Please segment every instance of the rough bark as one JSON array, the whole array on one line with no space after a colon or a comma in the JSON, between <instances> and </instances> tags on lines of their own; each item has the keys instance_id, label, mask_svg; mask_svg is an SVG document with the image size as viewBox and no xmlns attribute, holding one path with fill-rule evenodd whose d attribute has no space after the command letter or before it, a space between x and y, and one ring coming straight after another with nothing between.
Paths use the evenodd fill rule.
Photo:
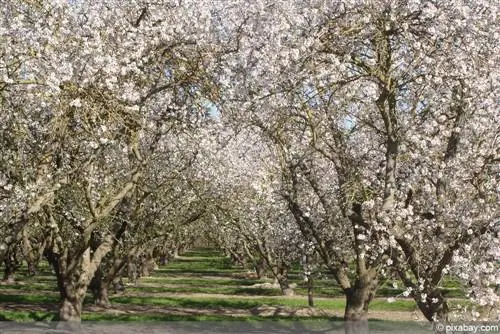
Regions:
<instances>
[{"instance_id":1,"label":"rough bark","mask_svg":"<svg viewBox=\"0 0 500 334\"><path fill-rule=\"evenodd\" d=\"M98 248L92 254L89 246L81 253L77 253L72 256L68 255L68 249L64 250L61 254L55 253L51 250L46 251L47 258L55 270L58 286L61 298L61 303L59 307L59 321L66 321L77 322L81 321L81 316L82 306L86 292L103 258L111 249L111 236L108 236Z\"/></svg>"},{"instance_id":2,"label":"rough bark","mask_svg":"<svg viewBox=\"0 0 500 334\"><path fill-rule=\"evenodd\" d=\"M294 295L294 291L290 286L288 278L288 272L286 268L280 268L276 276L276 278L278 282L283 295L288 296L292 296Z\"/></svg>"},{"instance_id":3,"label":"rough bark","mask_svg":"<svg viewBox=\"0 0 500 334\"><path fill-rule=\"evenodd\" d=\"M308 306L310 307L314 307L314 301L313 288L314 284L312 275L308 275L307 278L308 296Z\"/></svg>"},{"instance_id":4,"label":"rough bark","mask_svg":"<svg viewBox=\"0 0 500 334\"><path fill-rule=\"evenodd\" d=\"M145 277L149 276L151 272L158 268L158 266L155 261L153 256L151 253L147 253L146 255L142 257L142 260L140 264L140 268L139 272L141 277Z\"/></svg>"},{"instance_id":5,"label":"rough bark","mask_svg":"<svg viewBox=\"0 0 500 334\"><path fill-rule=\"evenodd\" d=\"M138 274L137 270L137 266L135 262L135 256L133 255L129 255L127 259L127 276L130 282L134 284L135 286L137 283Z\"/></svg>"},{"instance_id":6,"label":"rough bark","mask_svg":"<svg viewBox=\"0 0 500 334\"><path fill-rule=\"evenodd\" d=\"M13 249L14 245L9 245L7 252L4 256L3 262L5 267L4 270L3 281L7 282L12 283L15 281L15 273L18 268L19 268L20 264Z\"/></svg>"},{"instance_id":7,"label":"rough bark","mask_svg":"<svg viewBox=\"0 0 500 334\"><path fill-rule=\"evenodd\" d=\"M105 279L103 271L100 267L94 275L91 282L89 287L92 293L94 301L94 304L105 307L110 307L110 302L108 296L108 285Z\"/></svg>"},{"instance_id":8,"label":"rough bark","mask_svg":"<svg viewBox=\"0 0 500 334\"><path fill-rule=\"evenodd\" d=\"M57 279L57 283L61 299L58 316L60 321L64 321L79 322L81 319L81 313L83 301L85 295L86 289L79 287L72 282L71 276L65 275L65 274L61 267L61 259L60 255L47 250L45 254L49 262L53 267Z\"/></svg>"},{"instance_id":9,"label":"rough bark","mask_svg":"<svg viewBox=\"0 0 500 334\"><path fill-rule=\"evenodd\" d=\"M16 282L15 281L15 273L16 267L12 265L12 264L10 261L4 260L5 269L4 270L3 281L10 283Z\"/></svg>"},{"instance_id":10,"label":"rough bark","mask_svg":"<svg viewBox=\"0 0 500 334\"><path fill-rule=\"evenodd\" d=\"M265 277L265 273L266 267L265 261L263 259L259 259L255 265L255 269L258 279Z\"/></svg>"},{"instance_id":11,"label":"rough bark","mask_svg":"<svg viewBox=\"0 0 500 334\"><path fill-rule=\"evenodd\" d=\"M78 293L78 291L74 291L72 295L68 295L62 299L61 304L59 308L59 320L62 321L81 322L81 314L82 310L83 300L85 293Z\"/></svg>"},{"instance_id":12,"label":"rough bark","mask_svg":"<svg viewBox=\"0 0 500 334\"><path fill-rule=\"evenodd\" d=\"M348 288L344 290L346 297L346 304L344 318L346 322L346 334L360 334L369 333L368 320L368 311L369 303L371 302L375 295L378 284L375 273L368 272L361 275L356 281L353 287Z\"/></svg>"},{"instance_id":13,"label":"rough bark","mask_svg":"<svg viewBox=\"0 0 500 334\"><path fill-rule=\"evenodd\" d=\"M449 308L446 300L438 289L427 294L427 297L423 302L420 294L414 298L419 308L427 320L431 322L438 321L448 321Z\"/></svg>"}]
</instances>

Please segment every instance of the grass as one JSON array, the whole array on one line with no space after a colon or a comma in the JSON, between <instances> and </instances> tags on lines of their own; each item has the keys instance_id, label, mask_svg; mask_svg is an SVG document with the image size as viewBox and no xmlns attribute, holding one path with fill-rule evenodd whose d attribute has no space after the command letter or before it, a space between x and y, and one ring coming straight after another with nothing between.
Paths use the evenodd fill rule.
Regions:
<instances>
[{"instance_id":1,"label":"grass","mask_svg":"<svg viewBox=\"0 0 500 334\"><path fill-rule=\"evenodd\" d=\"M146 311L136 314L111 314L99 312L84 313L82 320L117 321L155 321L178 320L203 321L234 319L226 315L183 315L155 314L153 309L147 310L147 306L204 309L218 310L222 308L248 310L264 305L291 307L307 307L307 289L306 284L295 269L291 276L291 282L296 283L295 297L282 297L280 289L253 287L253 285L273 281L269 279L253 279L237 278L246 270L231 263L230 259L213 250L202 249L187 252L181 257L154 271L151 277L141 278L136 286L127 285L125 294L111 296L111 302L126 310L128 305L144 306ZM29 321L47 321L56 319L55 313L39 311L2 310L2 303L14 304L55 305L59 303L56 280L48 265L44 262L38 275L30 277L24 267L16 276L22 284L8 284L0 285L0 320ZM334 280L328 279L316 279L314 290L316 308L343 313L345 306L345 300L342 292ZM418 308L412 299L398 299L390 304L384 297L400 295L403 291L388 282L379 289L375 300L370 305L371 311L414 311ZM464 297L458 281L446 278L443 282L443 289L448 297ZM261 316L249 315L237 320L261 320ZM91 297L87 296L85 304L92 303ZM214 296L192 295L194 294L210 294ZM454 304L466 302L454 301Z\"/></svg>"},{"instance_id":2,"label":"grass","mask_svg":"<svg viewBox=\"0 0 500 334\"><path fill-rule=\"evenodd\" d=\"M218 294L223 294L238 295L247 296L251 295L268 296L277 296L281 295L281 290L279 289L252 288L238 287L214 287L192 286L185 287L183 286L159 287L154 287L142 286L140 287L136 287L128 288L127 291L132 292L162 293L180 293L184 294L193 293Z\"/></svg>"},{"instance_id":3,"label":"grass","mask_svg":"<svg viewBox=\"0 0 500 334\"><path fill-rule=\"evenodd\" d=\"M177 284L197 286L205 287L210 286L210 287L231 286L250 286L255 284L269 282L270 280L245 279L227 278L213 278L177 276L166 276L162 277L157 275L155 272L153 277L146 277L142 278L142 283L150 283L173 284Z\"/></svg>"},{"instance_id":4,"label":"grass","mask_svg":"<svg viewBox=\"0 0 500 334\"><path fill-rule=\"evenodd\" d=\"M42 295L30 294L16 295L12 295L2 294L0 297L0 303L16 303L45 304L54 304L59 302L59 296L56 295L52 296Z\"/></svg>"},{"instance_id":5,"label":"grass","mask_svg":"<svg viewBox=\"0 0 500 334\"><path fill-rule=\"evenodd\" d=\"M115 322L126 321L152 322L157 321L259 321L268 320L271 318L253 315L241 317L237 317L226 315L185 315L163 314L118 314L96 313L84 312L82 315L82 321L111 321ZM53 312L33 311L2 311L0 315L0 321L32 322L33 321L53 321L57 319L57 314ZM271 320L302 320L306 321L315 320L342 320L339 318L321 316L311 317L304 317L296 316L292 317L284 316L273 316Z\"/></svg>"},{"instance_id":6,"label":"grass","mask_svg":"<svg viewBox=\"0 0 500 334\"><path fill-rule=\"evenodd\" d=\"M248 299L205 297L137 297L139 296L127 297L121 296L119 297L112 297L111 301L118 304L151 305L167 307L185 307L202 309L207 308L223 308L250 309L264 305L275 306L302 307L308 307L306 298L297 298L283 297L271 298L265 297ZM371 304L370 309L381 311L387 310L408 311L412 311L417 308L413 300L400 300L390 303L385 300L374 300ZM330 299L315 299L315 306L322 309L341 311L345 308L345 300L342 298Z\"/></svg>"},{"instance_id":7,"label":"grass","mask_svg":"<svg viewBox=\"0 0 500 334\"><path fill-rule=\"evenodd\" d=\"M10 311L2 310L0 313L0 321L12 321L21 322L44 321L51 321L56 320L57 314L53 312L35 311Z\"/></svg>"}]
</instances>

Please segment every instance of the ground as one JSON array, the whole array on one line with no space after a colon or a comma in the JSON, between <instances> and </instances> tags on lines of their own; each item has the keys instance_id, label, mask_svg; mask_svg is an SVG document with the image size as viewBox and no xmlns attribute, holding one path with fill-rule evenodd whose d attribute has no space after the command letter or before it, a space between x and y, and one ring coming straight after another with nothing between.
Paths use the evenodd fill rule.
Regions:
<instances>
[{"instance_id":1,"label":"ground","mask_svg":"<svg viewBox=\"0 0 500 334\"><path fill-rule=\"evenodd\" d=\"M189 252L153 272L150 277L142 277L135 285L126 282L126 290L111 296L112 307L106 308L94 306L90 295L85 299L83 320L222 320L236 317L245 320L286 318L341 319L344 307L344 299L333 281L328 279L317 280L315 290L315 308L307 307L306 289L297 272L291 272L291 279L297 285L295 296L282 296L279 289L273 285L271 279L260 280L247 278L247 270L231 264L229 260L217 252L209 250L200 250ZM18 282L11 284L3 283L0 287L0 320L52 320L57 312L58 298L55 279L47 266L43 271L37 276L29 277L22 270L18 275ZM369 314L370 319L410 321L423 320L412 300L400 299L393 303L389 303L386 296L399 292L386 286L380 295L372 302Z\"/></svg>"}]
</instances>

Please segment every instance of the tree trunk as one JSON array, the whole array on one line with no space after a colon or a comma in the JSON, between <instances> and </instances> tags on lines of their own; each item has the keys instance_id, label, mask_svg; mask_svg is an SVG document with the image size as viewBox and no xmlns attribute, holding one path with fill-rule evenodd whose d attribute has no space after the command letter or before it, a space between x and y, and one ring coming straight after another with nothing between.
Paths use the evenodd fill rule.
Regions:
<instances>
[{"instance_id":1,"label":"tree trunk","mask_svg":"<svg viewBox=\"0 0 500 334\"><path fill-rule=\"evenodd\" d=\"M312 275L308 275L307 277L308 295L308 303L309 307L314 307L314 303L313 288L313 280Z\"/></svg>"},{"instance_id":2,"label":"tree trunk","mask_svg":"<svg viewBox=\"0 0 500 334\"><path fill-rule=\"evenodd\" d=\"M158 266L155 261L153 256L151 253L147 253L146 255L142 257L142 260L140 266L140 276L142 277L146 277L150 275L150 273L158 268Z\"/></svg>"},{"instance_id":3,"label":"tree trunk","mask_svg":"<svg viewBox=\"0 0 500 334\"><path fill-rule=\"evenodd\" d=\"M62 321L81 322L81 315L83 302L83 298L85 294L78 294L76 293L72 296L67 296L63 298L61 304L59 308L59 320Z\"/></svg>"},{"instance_id":4,"label":"tree trunk","mask_svg":"<svg viewBox=\"0 0 500 334\"><path fill-rule=\"evenodd\" d=\"M256 274L258 278L259 279L263 278L265 275L266 264L264 259L259 259L256 264L255 266Z\"/></svg>"},{"instance_id":5,"label":"tree trunk","mask_svg":"<svg viewBox=\"0 0 500 334\"><path fill-rule=\"evenodd\" d=\"M133 255L129 255L127 261L127 276L130 282L135 285L137 284L137 277L138 275L137 270L137 266L135 262L135 256Z\"/></svg>"},{"instance_id":6,"label":"tree trunk","mask_svg":"<svg viewBox=\"0 0 500 334\"><path fill-rule=\"evenodd\" d=\"M423 302L420 294L415 294L414 298L419 308L428 321L432 322L437 321L448 321L448 317L449 309L447 302L439 290L436 290L428 293L426 298Z\"/></svg>"},{"instance_id":7,"label":"tree trunk","mask_svg":"<svg viewBox=\"0 0 500 334\"><path fill-rule=\"evenodd\" d=\"M14 254L10 252L5 255L4 260L5 269L4 270L3 281L10 283L16 282L15 281L15 273L19 266L19 263L15 257L15 254Z\"/></svg>"},{"instance_id":8,"label":"tree trunk","mask_svg":"<svg viewBox=\"0 0 500 334\"><path fill-rule=\"evenodd\" d=\"M294 292L292 288L290 287L288 279L288 273L286 268L280 268L276 278L279 284L282 291L283 295L288 296L293 296Z\"/></svg>"},{"instance_id":9,"label":"tree trunk","mask_svg":"<svg viewBox=\"0 0 500 334\"><path fill-rule=\"evenodd\" d=\"M26 228L24 228L22 232L22 246L23 256L27 263L28 267L28 271L29 275L34 276L38 273L38 265L41 259L43 254L43 250L45 247L47 238L43 238L41 242L34 240L35 244L35 247L33 247L30 237Z\"/></svg>"},{"instance_id":10,"label":"tree trunk","mask_svg":"<svg viewBox=\"0 0 500 334\"><path fill-rule=\"evenodd\" d=\"M95 304L106 308L111 306L108 295L108 288L107 284L101 284L100 288L98 289L94 295L94 302Z\"/></svg>"},{"instance_id":11,"label":"tree trunk","mask_svg":"<svg viewBox=\"0 0 500 334\"><path fill-rule=\"evenodd\" d=\"M57 283L61 299L61 303L59 307L59 321L81 322L81 312L87 286L84 287L72 281L72 275L66 275L61 271L60 255L48 250L45 252L47 259L54 269L57 280Z\"/></svg>"},{"instance_id":12,"label":"tree trunk","mask_svg":"<svg viewBox=\"0 0 500 334\"><path fill-rule=\"evenodd\" d=\"M368 307L375 294L377 286L377 281L364 276L357 279L353 287L344 290L346 297L346 304L344 317L346 328L345 329L346 334L365 334L369 333L368 320Z\"/></svg>"},{"instance_id":13,"label":"tree trunk","mask_svg":"<svg viewBox=\"0 0 500 334\"><path fill-rule=\"evenodd\" d=\"M15 272L16 268L10 261L6 260L4 262L5 266L3 278L3 281L10 283L14 283L15 281Z\"/></svg>"},{"instance_id":14,"label":"tree trunk","mask_svg":"<svg viewBox=\"0 0 500 334\"><path fill-rule=\"evenodd\" d=\"M104 307L110 307L110 302L108 296L108 286L107 282L104 278L103 270L99 268L96 272L89 286L93 294L94 304Z\"/></svg>"},{"instance_id":15,"label":"tree trunk","mask_svg":"<svg viewBox=\"0 0 500 334\"><path fill-rule=\"evenodd\" d=\"M111 284L113 293L115 293L125 291L125 286L123 282L122 277L116 277L113 279Z\"/></svg>"},{"instance_id":16,"label":"tree trunk","mask_svg":"<svg viewBox=\"0 0 500 334\"><path fill-rule=\"evenodd\" d=\"M111 236L108 236L104 242L96 249L92 255L90 247L85 248L82 253L78 253L73 258L69 256L67 248L62 254L55 253L50 249L46 251L47 258L52 265L55 271L59 290L61 297L61 304L59 308L59 321L66 321L77 322L81 321L81 315L82 307L86 292L103 258L111 249Z\"/></svg>"}]
</instances>

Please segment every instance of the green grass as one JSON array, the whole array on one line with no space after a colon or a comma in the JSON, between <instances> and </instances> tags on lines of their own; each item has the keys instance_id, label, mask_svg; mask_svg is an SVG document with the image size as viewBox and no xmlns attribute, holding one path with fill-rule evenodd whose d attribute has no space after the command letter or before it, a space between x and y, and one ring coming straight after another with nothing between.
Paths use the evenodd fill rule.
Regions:
<instances>
[{"instance_id":1,"label":"green grass","mask_svg":"<svg viewBox=\"0 0 500 334\"><path fill-rule=\"evenodd\" d=\"M280 289L251 288L225 287L224 286L218 287L210 287L196 286L182 287L184 286L176 287L154 287L142 286L140 287L133 287L127 288L127 292L134 292L141 293L139 292L156 293L181 293L185 294L192 293L219 294L241 295L244 296L252 295L269 296L278 296L282 294Z\"/></svg>"},{"instance_id":2,"label":"green grass","mask_svg":"<svg viewBox=\"0 0 500 334\"><path fill-rule=\"evenodd\" d=\"M120 296L118 297L112 297L111 301L118 304L151 305L167 307L185 307L203 309L225 308L250 309L264 305L275 306L304 307L308 306L306 298L270 298L266 297L246 299L228 298L200 297L138 297L140 296L128 297ZM374 300L370 306L370 310L387 310L412 311L417 308L413 300L400 300L390 303L385 300ZM335 299L315 299L315 306L322 309L335 310L344 310L346 301L342 298Z\"/></svg>"},{"instance_id":3,"label":"green grass","mask_svg":"<svg viewBox=\"0 0 500 334\"><path fill-rule=\"evenodd\" d=\"M250 287L254 285L272 281L272 279L253 279L237 278L238 274L246 273L246 269L236 266L219 252L207 249L201 249L187 252L182 256L153 272L152 276L139 279L137 286L126 286L126 294L110 296L111 302L124 308L128 305L206 309L215 309L228 308L249 310L264 305L294 307L307 307L307 286L299 274L299 266L292 269L290 281L297 284L294 297L282 297L280 289L276 288L267 289ZM40 273L35 276L29 276L26 267L19 271L16 277L22 283L0 285L0 303L21 304L49 304L55 307L59 302L56 280L48 265L44 262L40 267ZM154 314L154 310L138 314L83 313L83 320L114 321L155 321L178 320L202 321L235 319L233 317L220 315L191 315L183 316L163 314ZM333 279L317 279L314 283L314 296L323 298L315 298L315 307L322 309L343 312L345 305L343 292ZM413 300L399 298L390 304L385 298L378 298L371 302L370 310L379 311L413 311L418 308ZM55 316L52 312L24 311L0 311L0 320L29 321L55 320ZM445 295L450 298L462 298L464 294L458 281L450 278L443 280L442 284ZM393 287L392 282L385 282L376 293L378 297L398 296L404 291L400 282L396 281L398 288ZM261 316L251 315L236 320L262 320ZM213 297L189 295L194 293L217 295ZM455 307L457 303L464 305L468 302L459 300L449 304ZM91 296L87 295L85 305L92 302ZM172 296L159 296L154 294L172 293ZM224 295L237 296L231 299ZM189 296L180 296L174 294L185 294Z\"/></svg>"},{"instance_id":4,"label":"green grass","mask_svg":"<svg viewBox=\"0 0 500 334\"><path fill-rule=\"evenodd\" d=\"M82 321L114 321L112 322L127 321L151 322L156 321L260 321L272 319L273 320L301 320L305 321L318 320L340 320L340 318L322 316L308 317L301 317L295 316L291 317L285 316L279 316L265 317L252 315L237 317L226 315L182 315L160 314L128 314L94 313L84 312L82 315ZM32 311L0 311L0 321L34 322L35 321L57 321L57 314L54 312Z\"/></svg>"},{"instance_id":5,"label":"green grass","mask_svg":"<svg viewBox=\"0 0 500 334\"><path fill-rule=\"evenodd\" d=\"M35 291L58 291L56 286L55 284L41 283L33 282L27 283L23 282L23 284L6 284L0 285L0 293L2 289L3 290L15 290L30 291L28 292Z\"/></svg>"},{"instance_id":6,"label":"green grass","mask_svg":"<svg viewBox=\"0 0 500 334\"><path fill-rule=\"evenodd\" d=\"M269 279L265 280L266 279L256 280L251 279L221 278L207 278L199 277L201 278L194 277L178 276L174 277L170 276L157 276L156 271L152 277L145 277L141 279L141 282L148 283L171 284L177 284L198 286L205 287L233 286L250 286L255 284L269 282Z\"/></svg>"},{"instance_id":7,"label":"green grass","mask_svg":"<svg viewBox=\"0 0 500 334\"><path fill-rule=\"evenodd\" d=\"M39 304L43 303L48 304L54 304L59 302L59 296L55 295L51 296L43 295L30 294L22 295L10 295L2 294L0 297L0 303L24 303Z\"/></svg>"},{"instance_id":8,"label":"green grass","mask_svg":"<svg viewBox=\"0 0 500 334\"><path fill-rule=\"evenodd\" d=\"M11 321L22 322L45 321L51 321L56 320L57 314L53 312L33 311L10 311L0 310L0 321Z\"/></svg>"},{"instance_id":9,"label":"green grass","mask_svg":"<svg viewBox=\"0 0 500 334\"><path fill-rule=\"evenodd\" d=\"M251 315L249 316L238 316L238 317L226 315L181 315L159 314L118 314L120 315L108 314L88 313L83 315L82 320L89 321L168 321L261 321L270 319L275 320L283 319L284 320L301 320L315 319L332 320L336 318L326 316L308 317L299 317L277 316L267 317Z\"/></svg>"}]
</instances>

